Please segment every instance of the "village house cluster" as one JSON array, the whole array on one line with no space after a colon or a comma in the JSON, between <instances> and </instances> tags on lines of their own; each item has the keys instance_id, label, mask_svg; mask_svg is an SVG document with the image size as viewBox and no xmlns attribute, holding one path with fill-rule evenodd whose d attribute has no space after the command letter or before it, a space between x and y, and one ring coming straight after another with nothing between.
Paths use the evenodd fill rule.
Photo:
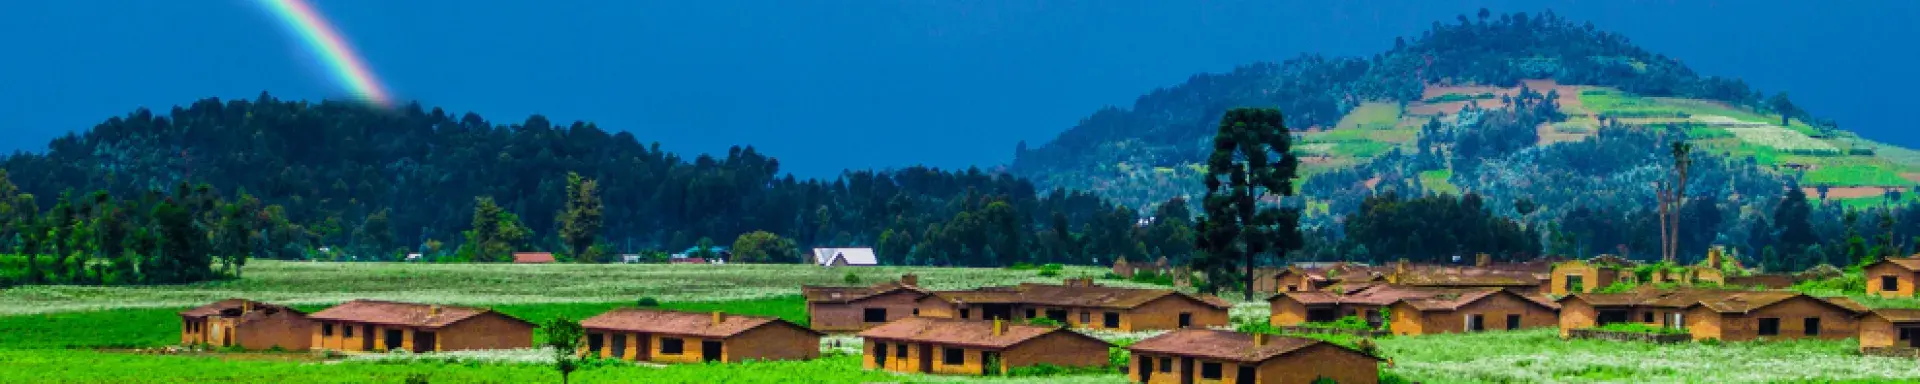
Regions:
<instances>
[{"instance_id":1,"label":"village house cluster","mask_svg":"<svg viewBox=\"0 0 1920 384\"><path fill-rule=\"evenodd\" d=\"M1026 367L1106 367L1113 345L1082 331L1166 331L1125 347L1131 357L1119 369L1139 383L1257 383L1310 382L1323 378L1342 383L1376 383L1382 358L1368 352L1308 338L1228 331L1230 301L1176 290L1102 286L1087 278L1065 278L1061 284L1025 284L957 290L926 289L914 274L870 286L802 286L809 326L771 317L621 307L581 321L585 334L578 353L591 357L660 363L739 362L754 360L804 360L818 358L827 332L860 336L863 368L908 373L964 375L1004 374ZM1370 337L1463 333L1557 327L1562 337L1662 342L1858 338L1864 353L1920 357L1920 310L1870 309L1847 298L1817 297L1779 289L1811 275L1730 276L1717 250L1699 265L1648 267L1618 257L1497 264L1483 254L1470 265L1416 265L1403 261L1386 266L1305 263L1259 271L1254 286L1270 297L1268 323L1284 332L1338 332ZM533 323L484 308L355 299L312 314L270 303L230 298L182 312L181 343L250 349L327 350L353 353L398 350L417 352L531 348ZM1910 297L1920 276L1920 257L1884 261L1865 267L1870 294ZM816 250L817 266L862 265L872 257L860 249ZM1115 265L1129 273L1175 273L1161 263L1124 264Z\"/></svg>"}]
</instances>

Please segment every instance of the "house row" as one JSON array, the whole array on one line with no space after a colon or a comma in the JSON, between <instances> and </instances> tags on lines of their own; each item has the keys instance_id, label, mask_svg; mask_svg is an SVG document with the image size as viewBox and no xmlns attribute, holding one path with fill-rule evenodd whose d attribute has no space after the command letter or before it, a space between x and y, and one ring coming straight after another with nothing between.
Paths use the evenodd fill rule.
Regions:
<instances>
[{"instance_id":1,"label":"house row","mask_svg":"<svg viewBox=\"0 0 1920 384\"><path fill-rule=\"evenodd\" d=\"M967 320L910 316L863 331L863 368L908 373L967 375L1003 374L1016 368L1046 364L1059 367L1097 367L1109 364L1111 343L1060 327L1017 325L1004 320ZM1381 359L1349 348L1311 339L1187 327L1142 340L1127 347L1131 358L1124 369L1132 383L1305 383L1327 378L1340 383L1377 383Z\"/></svg>"},{"instance_id":2,"label":"house row","mask_svg":"<svg viewBox=\"0 0 1920 384\"><path fill-rule=\"evenodd\" d=\"M406 350L416 352L524 348L531 347L533 323L483 308L366 300L355 300L309 314L288 307L242 299L227 299L179 312L182 320L181 343L252 349L371 351Z\"/></svg>"},{"instance_id":3,"label":"house row","mask_svg":"<svg viewBox=\"0 0 1920 384\"><path fill-rule=\"evenodd\" d=\"M1554 325L1560 305L1533 291L1502 288L1462 288L1372 284L1351 292L1334 291L1284 292L1270 298L1270 323L1276 326L1296 326L1316 322L1332 322L1348 315L1362 319L1375 328L1389 324L1393 334L1409 336L1427 334L1469 332L1499 329L1510 330Z\"/></svg>"},{"instance_id":4,"label":"house row","mask_svg":"<svg viewBox=\"0 0 1920 384\"><path fill-rule=\"evenodd\" d=\"M1022 322L1036 318L1047 318L1071 327L1128 331L1159 330L1227 325L1231 303L1213 296L1191 294L1169 289L1144 289L1101 286L1086 278L1068 278L1060 285L1026 283L1014 286L942 291L922 289L914 275L907 275L898 280L865 287L802 286L811 323L815 330L834 332L861 331L907 317L946 318L964 320L1004 320Z\"/></svg>"},{"instance_id":5,"label":"house row","mask_svg":"<svg viewBox=\"0 0 1920 384\"><path fill-rule=\"evenodd\" d=\"M1871 312L1864 306L1845 298L1820 298L1784 290L1744 291L1694 288L1662 289L1642 286L1628 292L1616 293L1581 293L1561 298L1559 325L1563 337L1569 336L1574 330L1592 328L1618 323L1629 323L1684 330L1695 340L1747 341L1760 338L1781 339L1813 338L1824 339L1841 339L1855 337L1860 331L1861 318Z\"/></svg>"}]
</instances>

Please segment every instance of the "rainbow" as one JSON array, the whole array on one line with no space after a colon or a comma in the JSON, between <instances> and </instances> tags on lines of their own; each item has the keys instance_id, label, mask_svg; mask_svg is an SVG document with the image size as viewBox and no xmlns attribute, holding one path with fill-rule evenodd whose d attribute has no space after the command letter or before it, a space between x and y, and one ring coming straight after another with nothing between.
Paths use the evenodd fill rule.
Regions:
<instances>
[{"instance_id":1,"label":"rainbow","mask_svg":"<svg viewBox=\"0 0 1920 384\"><path fill-rule=\"evenodd\" d=\"M382 83L336 29L315 9L305 0L258 0L269 12L290 29L310 49L323 60L335 81L352 93L368 102L383 106L391 106L391 96Z\"/></svg>"}]
</instances>

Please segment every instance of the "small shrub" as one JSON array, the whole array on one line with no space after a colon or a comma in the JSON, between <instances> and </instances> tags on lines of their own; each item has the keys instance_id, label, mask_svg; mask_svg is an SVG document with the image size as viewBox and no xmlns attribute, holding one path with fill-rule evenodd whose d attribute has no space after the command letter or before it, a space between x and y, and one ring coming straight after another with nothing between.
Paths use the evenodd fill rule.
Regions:
<instances>
[{"instance_id":1,"label":"small shrub","mask_svg":"<svg viewBox=\"0 0 1920 384\"><path fill-rule=\"evenodd\" d=\"M643 297L638 299L636 303L637 307L657 307L661 304L656 298L650 297Z\"/></svg>"},{"instance_id":2,"label":"small shrub","mask_svg":"<svg viewBox=\"0 0 1920 384\"><path fill-rule=\"evenodd\" d=\"M860 283L860 278L855 273L850 271L845 274L843 278L843 282L851 285Z\"/></svg>"},{"instance_id":3,"label":"small shrub","mask_svg":"<svg viewBox=\"0 0 1920 384\"><path fill-rule=\"evenodd\" d=\"M410 373L405 379L405 384L429 384L429 376L424 373Z\"/></svg>"},{"instance_id":4,"label":"small shrub","mask_svg":"<svg viewBox=\"0 0 1920 384\"><path fill-rule=\"evenodd\" d=\"M1038 275L1042 277L1058 277L1064 268L1063 265L1055 263L1050 263L1039 268Z\"/></svg>"}]
</instances>

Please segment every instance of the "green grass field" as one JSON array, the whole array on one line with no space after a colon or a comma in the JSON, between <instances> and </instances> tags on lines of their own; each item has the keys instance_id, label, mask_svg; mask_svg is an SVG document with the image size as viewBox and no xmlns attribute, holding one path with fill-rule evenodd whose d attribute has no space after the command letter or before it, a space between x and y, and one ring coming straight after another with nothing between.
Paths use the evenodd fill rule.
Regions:
<instances>
[{"instance_id":1,"label":"green grass field","mask_svg":"<svg viewBox=\"0 0 1920 384\"><path fill-rule=\"evenodd\" d=\"M30 305L6 300L15 314L0 316L0 382L117 383L247 382L398 383L413 375L425 375L431 383L558 383L558 374L542 364L480 359L328 359L309 353L221 352L164 355L136 352L177 343L179 322L176 312L192 304L146 303L142 300L181 301L201 297L278 297L304 302L299 308L310 309L363 288L369 295L484 305L537 323L561 315L580 318L630 304L639 296L661 297L664 308L777 316L804 322L804 303L794 295L798 283L838 283L847 271L857 271L865 282L881 281L908 270L899 268L822 270L812 266L669 266L663 265L547 266L259 263L246 280L183 286L127 288L53 299L45 292L68 292L79 288L26 287L0 293L8 299L32 294L39 303L86 310L29 310ZM1859 356L1851 340L1664 345L1560 339L1552 328L1511 332L1383 338L1378 343L1395 364L1388 372L1427 383L1536 382L1775 382L1808 381L1909 382L1920 379L1920 366L1910 360ZM655 366L596 362L573 376L576 383L636 382L853 383L882 382L1070 383L1124 383L1119 373L1023 378L969 378L868 372L860 369L859 358L831 353L821 359L803 362ZM922 283L940 289L1051 280L1030 270L917 268ZM580 279L561 279L559 273L594 270L620 279L591 286L630 294L583 295ZM643 277L685 283L693 279L726 279L738 287L671 287L645 281ZM1235 319L1258 321L1266 311L1264 303L1243 303L1234 309ZM342 279L361 274L404 277L420 282L403 284L386 278ZM1146 334L1095 334L1106 339L1136 339ZM847 351L857 339L838 335L833 339ZM1098 268L1074 268L1067 276L1097 274ZM477 298L461 298L459 291L487 292ZM406 293L407 287L429 287L424 293ZM739 293L743 288L768 291L760 294ZM513 298L512 302L486 302L487 298ZM749 275L721 278L729 270Z\"/></svg>"},{"instance_id":2,"label":"green grass field","mask_svg":"<svg viewBox=\"0 0 1920 384\"><path fill-rule=\"evenodd\" d=\"M856 273L862 285L891 280L904 273L917 273L928 288L945 289L1037 282L1059 283L1060 278L1039 277L1035 272L985 268L940 268L892 267L833 269L804 265L693 265L623 264L603 265L563 264L529 265L495 264L331 263L255 260L244 270L244 279L169 286L118 287L32 286L0 291L0 315L126 308L181 308L235 296L287 304L331 304L359 298L475 305L626 302L643 296L665 301L722 301L798 295L800 285L842 285L846 273ZM1062 276L1102 276L1105 268L1069 267Z\"/></svg>"}]
</instances>

